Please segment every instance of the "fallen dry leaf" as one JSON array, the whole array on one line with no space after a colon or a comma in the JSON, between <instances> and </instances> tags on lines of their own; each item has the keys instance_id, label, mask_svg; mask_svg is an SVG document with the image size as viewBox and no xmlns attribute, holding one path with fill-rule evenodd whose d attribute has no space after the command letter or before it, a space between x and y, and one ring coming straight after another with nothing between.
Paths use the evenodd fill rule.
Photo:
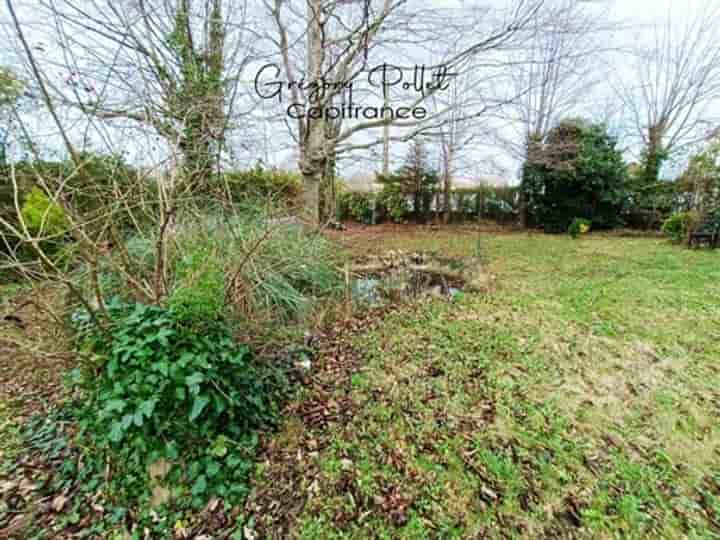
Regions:
<instances>
[{"instance_id":1,"label":"fallen dry leaf","mask_svg":"<svg viewBox=\"0 0 720 540\"><path fill-rule=\"evenodd\" d=\"M58 513L63 510L67 502L67 497L61 494L61 495L56 496L53 500L51 505L54 511Z\"/></svg>"}]
</instances>

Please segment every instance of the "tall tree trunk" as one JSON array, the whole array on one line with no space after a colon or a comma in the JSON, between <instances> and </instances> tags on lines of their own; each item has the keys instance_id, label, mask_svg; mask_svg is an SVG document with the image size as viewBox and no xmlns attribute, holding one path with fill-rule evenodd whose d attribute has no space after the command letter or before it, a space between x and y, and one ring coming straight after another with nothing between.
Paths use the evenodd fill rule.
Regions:
<instances>
[{"instance_id":1,"label":"tall tree trunk","mask_svg":"<svg viewBox=\"0 0 720 540\"><path fill-rule=\"evenodd\" d=\"M300 160L299 166L303 179L302 204L303 202L302 218L312 226L318 226L321 221L320 209L321 199L321 187L324 175L327 169L327 157L325 145L325 126L322 120L316 119L308 119L308 128L304 150Z\"/></svg>"},{"instance_id":2,"label":"tall tree trunk","mask_svg":"<svg viewBox=\"0 0 720 540\"><path fill-rule=\"evenodd\" d=\"M521 189L519 193L519 211L520 227L527 230L528 224L528 207L526 193L525 195L524 190Z\"/></svg>"},{"instance_id":3,"label":"tall tree trunk","mask_svg":"<svg viewBox=\"0 0 720 540\"><path fill-rule=\"evenodd\" d=\"M318 118L312 118L308 116L305 128L304 138L299 166L303 179L303 217L312 227L320 224L320 190L327 163L326 146L326 124L324 119ZM307 70L310 80L318 81L322 79L325 52L324 41L322 0L307 0L307 13L309 24L307 35ZM319 93L315 91L307 104L308 107L321 105Z\"/></svg>"},{"instance_id":4,"label":"tall tree trunk","mask_svg":"<svg viewBox=\"0 0 720 540\"><path fill-rule=\"evenodd\" d=\"M451 219L452 207L452 189L451 180L448 172L446 171L444 183L443 202L444 202L443 215L443 222L446 224L450 223Z\"/></svg>"},{"instance_id":5,"label":"tall tree trunk","mask_svg":"<svg viewBox=\"0 0 720 540\"><path fill-rule=\"evenodd\" d=\"M308 127L306 145L299 164L303 180L302 202L303 204L302 217L311 226L318 226L321 220L320 211L322 179L327 167L327 159L324 148L325 134L325 127L321 120L308 119Z\"/></svg>"},{"instance_id":6,"label":"tall tree trunk","mask_svg":"<svg viewBox=\"0 0 720 540\"><path fill-rule=\"evenodd\" d=\"M7 145L6 138L4 135L0 140L0 167L5 166L7 163Z\"/></svg>"},{"instance_id":7,"label":"tall tree trunk","mask_svg":"<svg viewBox=\"0 0 720 540\"><path fill-rule=\"evenodd\" d=\"M336 166L334 152L330 152L323 172L320 189L319 218L320 222L324 223L334 218L335 214L336 195L335 190L335 174Z\"/></svg>"},{"instance_id":8,"label":"tall tree trunk","mask_svg":"<svg viewBox=\"0 0 720 540\"><path fill-rule=\"evenodd\" d=\"M200 47L194 42L190 20L190 0L178 0L172 45L178 56L182 77L180 87L169 98L172 114L183 126L181 134L178 138L178 147L183 156L183 171L192 191L208 189L218 159L225 130L225 122L223 76L225 35L220 0L213 0L207 24L208 31L206 44Z\"/></svg>"},{"instance_id":9,"label":"tall tree trunk","mask_svg":"<svg viewBox=\"0 0 720 540\"><path fill-rule=\"evenodd\" d=\"M452 216L452 177L451 179L454 156L453 139L444 140L443 147L443 199L444 206L443 211L443 222L446 224L450 223Z\"/></svg>"},{"instance_id":10,"label":"tall tree trunk","mask_svg":"<svg viewBox=\"0 0 720 540\"><path fill-rule=\"evenodd\" d=\"M655 125L648 128L648 141L645 158L644 169L644 176L647 184L655 184L659 179L660 171L664 158L664 152L662 147L663 129L663 125Z\"/></svg>"},{"instance_id":11,"label":"tall tree trunk","mask_svg":"<svg viewBox=\"0 0 720 540\"><path fill-rule=\"evenodd\" d=\"M382 174L387 177L390 173L390 125L386 123L383 127L383 163ZM384 105L389 107L389 92L386 92L384 100Z\"/></svg>"},{"instance_id":12,"label":"tall tree trunk","mask_svg":"<svg viewBox=\"0 0 720 540\"><path fill-rule=\"evenodd\" d=\"M322 181L322 167L318 168L306 168L302 170L303 184L302 196L303 212L302 217L312 226L317 226L320 222L319 208L320 206L320 185Z\"/></svg>"},{"instance_id":13,"label":"tall tree trunk","mask_svg":"<svg viewBox=\"0 0 720 540\"><path fill-rule=\"evenodd\" d=\"M335 218L336 196L335 188L336 176L336 154L333 142L337 137L340 131L341 123L341 119L333 120L327 119L325 125L326 161L322 181L320 188L320 205L319 216L321 224Z\"/></svg>"},{"instance_id":14,"label":"tall tree trunk","mask_svg":"<svg viewBox=\"0 0 720 540\"><path fill-rule=\"evenodd\" d=\"M324 125L321 121L308 119L308 128L306 145L300 161L299 166L303 179L302 201L303 205L302 218L312 226L318 226L321 220L320 211L321 194L320 189L327 166L327 159L324 146L325 138Z\"/></svg>"},{"instance_id":15,"label":"tall tree trunk","mask_svg":"<svg viewBox=\"0 0 720 540\"><path fill-rule=\"evenodd\" d=\"M526 183L525 172L525 168L532 165L537 158L538 158L543 139L542 135L538 130L529 134L526 141L525 150L525 167L523 167L523 171L520 185L518 207L519 205L519 212L520 226L527 229L529 222L529 213L528 194L527 190L531 188Z\"/></svg>"},{"instance_id":16,"label":"tall tree trunk","mask_svg":"<svg viewBox=\"0 0 720 540\"><path fill-rule=\"evenodd\" d=\"M529 220L528 211L528 204L526 191L527 187L525 180L525 167L523 167L521 174L518 205L520 225L523 229L527 229ZM525 146L525 165L526 167L531 157L533 139L532 135L528 137Z\"/></svg>"},{"instance_id":17,"label":"tall tree trunk","mask_svg":"<svg viewBox=\"0 0 720 540\"><path fill-rule=\"evenodd\" d=\"M416 221L420 222L423 216L421 200L421 196L420 187L418 186L415 190L413 197L413 209Z\"/></svg>"}]
</instances>

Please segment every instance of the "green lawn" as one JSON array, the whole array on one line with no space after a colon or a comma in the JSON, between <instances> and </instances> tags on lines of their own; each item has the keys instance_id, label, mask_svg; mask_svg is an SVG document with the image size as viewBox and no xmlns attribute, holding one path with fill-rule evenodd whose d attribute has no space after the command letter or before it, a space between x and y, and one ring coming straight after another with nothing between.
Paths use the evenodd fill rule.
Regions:
<instances>
[{"instance_id":1,"label":"green lawn","mask_svg":"<svg viewBox=\"0 0 720 540\"><path fill-rule=\"evenodd\" d=\"M464 295L451 302L436 300L400 309L368 333L358 333L351 343L363 366L351 374L349 385L331 384L338 375L317 373L330 389L325 403L349 401L352 419L317 428L303 424L302 415L291 416L274 440L256 484L259 494L248 505L254 527L263 535L309 538L659 538L720 538L720 252L690 251L658 239L591 236L578 240L538 235L482 235L426 232L350 239L358 253L383 249L432 250L454 256L481 256L493 281L486 293ZM319 398L308 390L308 403Z\"/></svg>"}]
</instances>

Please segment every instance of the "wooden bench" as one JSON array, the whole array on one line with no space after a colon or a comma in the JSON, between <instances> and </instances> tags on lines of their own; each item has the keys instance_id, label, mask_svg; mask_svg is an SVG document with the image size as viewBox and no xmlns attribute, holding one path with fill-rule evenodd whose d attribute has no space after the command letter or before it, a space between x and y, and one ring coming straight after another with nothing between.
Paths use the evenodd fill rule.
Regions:
<instances>
[{"instance_id":1,"label":"wooden bench","mask_svg":"<svg viewBox=\"0 0 720 540\"><path fill-rule=\"evenodd\" d=\"M689 235L688 243L690 247L698 247L703 244L707 244L712 249L717 248L720 243L720 215L715 215L704 219Z\"/></svg>"}]
</instances>

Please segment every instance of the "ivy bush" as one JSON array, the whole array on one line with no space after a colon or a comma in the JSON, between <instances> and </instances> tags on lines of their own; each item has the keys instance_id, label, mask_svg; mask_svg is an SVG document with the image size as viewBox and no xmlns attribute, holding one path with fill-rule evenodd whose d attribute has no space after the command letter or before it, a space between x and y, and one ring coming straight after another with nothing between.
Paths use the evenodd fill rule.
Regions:
<instances>
[{"instance_id":1,"label":"ivy bush","mask_svg":"<svg viewBox=\"0 0 720 540\"><path fill-rule=\"evenodd\" d=\"M247 492L247 477L252 468L251 453L258 428L273 421L276 409L273 400L273 378L254 364L249 349L235 343L227 326L215 321L198 334L184 314L168 308L125 303L115 300L107 305L112 323L108 331L101 331L82 313L74 320L84 349L93 359L74 373L74 381L83 392L84 399L78 410L80 433L92 450L86 459L110 463L117 471L134 471L127 483L117 487L121 494L150 497L149 467L161 459L171 467L163 482L173 489L173 499L199 507L215 495L235 505Z\"/></svg>"},{"instance_id":2,"label":"ivy bush","mask_svg":"<svg viewBox=\"0 0 720 540\"><path fill-rule=\"evenodd\" d=\"M71 415L78 430L70 445L77 450L77 459L67 465L67 481L94 486L92 493L101 493L108 507L123 507L134 515L126 521L156 530L159 516L167 525L218 498L227 512L241 504L248 491L249 478L254 470L259 433L274 424L279 402L288 390L283 361L269 365L251 355L251 348L276 338L293 340L305 330L301 324L290 324L314 306L316 301L344 292L337 247L321 236L306 234L301 227L274 223L262 205L250 205L231 215L201 215L179 222L173 233L173 242L167 246L167 293L155 306L138 302L130 285L107 264L100 276L102 296L106 299L107 322L102 329L84 309L76 312L73 322L83 362L72 377L78 399ZM136 267L135 279L151 280L156 270L156 237L131 237L126 248ZM152 473L162 470L160 479Z\"/></svg>"}]
</instances>

